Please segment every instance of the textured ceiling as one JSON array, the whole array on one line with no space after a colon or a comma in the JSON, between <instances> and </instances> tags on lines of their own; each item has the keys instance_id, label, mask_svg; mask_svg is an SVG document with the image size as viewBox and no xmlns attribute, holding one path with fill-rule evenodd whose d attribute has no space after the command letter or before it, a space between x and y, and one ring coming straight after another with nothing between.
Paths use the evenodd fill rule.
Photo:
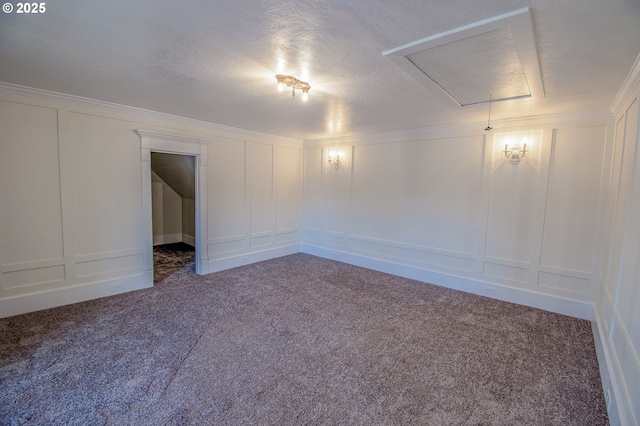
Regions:
<instances>
[{"instance_id":1,"label":"textured ceiling","mask_svg":"<svg viewBox=\"0 0 640 426\"><path fill-rule=\"evenodd\" d=\"M492 100L503 100L534 96L543 97L544 93L531 15L528 7L516 11L412 42L382 53L417 81L440 96L445 95L458 106L468 106Z\"/></svg>"},{"instance_id":2,"label":"textured ceiling","mask_svg":"<svg viewBox=\"0 0 640 426\"><path fill-rule=\"evenodd\" d=\"M636 0L497 0L480 2L476 0L286 0L258 1L236 0L197 1L139 0L58 0L47 4L46 13L37 15L0 14L0 81L122 104L265 133L307 139L427 127L468 122L483 122L486 118L486 104L462 109L448 105L385 58L381 53L403 44L527 7L531 10L546 97L501 102L492 107L492 119L608 109L640 51L640 2ZM291 74L311 84L309 102L276 91L276 73Z\"/></svg>"}]
</instances>

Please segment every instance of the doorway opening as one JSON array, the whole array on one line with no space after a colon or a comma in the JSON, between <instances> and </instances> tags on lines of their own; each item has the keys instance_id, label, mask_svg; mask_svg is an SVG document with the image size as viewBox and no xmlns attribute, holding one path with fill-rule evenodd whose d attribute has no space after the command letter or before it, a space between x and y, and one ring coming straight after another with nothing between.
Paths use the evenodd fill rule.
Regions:
<instances>
[{"instance_id":1,"label":"doorway opening","mask_svg":"<svg viewBox=\"0 0 640 426\"><path fill-rule=\"evenodd\" d=\"M154 285L184 268L194 270L196 238L195 225L195 156L151 151L152 212Z\"/></svg>"},{"instance_id":2,"label":"doorway opening","mask_svg":"<svg viewBox=\"0 0 640 426\"><path fill-rule=\"evenodd\" d=\"M159 159L158 154L175 154L184 164L176 168L183 167L194 170L189 175L194 187L192 201L188 201L186 211L192 210L194 217L192 230L187 229L181 236L181 243L191 244L195 246L195 273L202 275L208 273L207 239L207 191L206 187L207 175L207 146L210 141L141 130L134 130L140 138L141 155L142 217L143 265L145 281L148 286L154 286L154 258L153 254L154 238L153 223L154 219L152 206L153 202L152 195L153 189L151 160L152 154ZM169 242L177 232L167 234L162 231L162 242ZM154 242L159 242L159 238Z\"/></svg>"}]
</instances>

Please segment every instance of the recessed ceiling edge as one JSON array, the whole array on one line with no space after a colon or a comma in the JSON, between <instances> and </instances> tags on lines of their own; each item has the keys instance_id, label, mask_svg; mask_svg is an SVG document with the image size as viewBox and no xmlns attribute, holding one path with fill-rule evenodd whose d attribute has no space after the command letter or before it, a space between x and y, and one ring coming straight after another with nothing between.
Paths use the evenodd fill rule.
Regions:
<instances>
[{"instance_id":1,"label":"recessed ceiling edge","mask_svg":"<svg viewBox=\"0 0 640 426\"><path fill-rule=\"evenodd\" d=\"M457 41L480 35L506 27L510 29L519 59L528 84L531 97L541 97L545 96L531 13L528 7L514 11L421 39L383 52L383 56L389 59L405 72L431 91L434 95L445 103L461 109L464 105L454 96L409 59L410 55ZM476 105L483 102L476 102L465 106ZM523 98L522 95L513 99Z\"/></svg>"}]
</instances>

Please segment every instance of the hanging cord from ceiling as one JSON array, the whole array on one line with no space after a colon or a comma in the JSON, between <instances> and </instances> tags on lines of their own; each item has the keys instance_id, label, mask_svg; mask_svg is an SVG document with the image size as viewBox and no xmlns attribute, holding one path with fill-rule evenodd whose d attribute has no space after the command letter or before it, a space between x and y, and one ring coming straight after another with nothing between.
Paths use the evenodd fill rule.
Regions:
<instances>
[{"instance_id":1,"label":"hanging cord from ceiling","mask_svg":"<svg viewBox=\"0 0 640 426\"><path fill-rule=\"evenodd\" d=\"M491 106L492 102L492 94L490 94L489 105L489 109L487 127L483 130L488 131L492 130L492 128L490 125Z\"/></svg>"}]
</instances>

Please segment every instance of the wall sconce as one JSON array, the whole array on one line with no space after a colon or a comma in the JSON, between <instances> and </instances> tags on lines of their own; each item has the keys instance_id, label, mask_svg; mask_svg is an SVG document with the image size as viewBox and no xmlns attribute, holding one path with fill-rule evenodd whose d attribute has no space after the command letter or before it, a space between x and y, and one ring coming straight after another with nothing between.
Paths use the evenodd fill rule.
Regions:
<instances>
[{"instance_id":1,"label":"wall sconce","mask_svg":"<svg viewBox=\"0 0 640 426\"><path fill-rule=\"evenodd\" d=\"M340 155L339 153L329 153L328 156L328 164L336 169L339 169L341 164Z\"/></svg>"},{"instance_id":2,"label":"wall sconce","mask_svg":"<svg viewBox=\"0 0 640 426\"><path fill-rule=\"evenodd\" d=\"M304 82L292 76L279 74L275 76L278 82L278 91L282 92L285 86L292 88L292 98L295 98L295 88L303 91L302 100L305 101L308 99L308 93L310 89L310 86L308 82Z\"/></svg>"},{"instance_id":3,"label":"wall sconce","mask_svg":"<svg viewBox=\"0 0 640 426\"><path fill-rule=\"evenodd\" d=\"M523 161L526 156L528 152L526 143L525 142L522 148L518 145L511 146L511 150L508 149L508 145L506 143L503 152L504 157L508 159L512 165L518 165Z\"/></svg>"}]
</instances>

